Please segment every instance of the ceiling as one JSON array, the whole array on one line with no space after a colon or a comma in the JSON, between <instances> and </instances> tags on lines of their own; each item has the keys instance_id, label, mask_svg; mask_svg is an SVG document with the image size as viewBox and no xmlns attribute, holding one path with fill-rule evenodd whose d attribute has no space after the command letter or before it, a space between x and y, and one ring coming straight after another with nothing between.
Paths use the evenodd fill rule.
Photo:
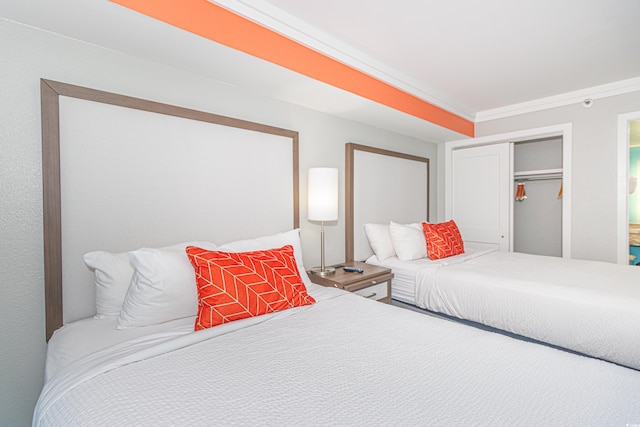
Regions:
<instances>
[{"instance_id":1,"label":"ceiling","mask_svg":"<svg viewBox=\"0 0 640 427\"><path fill-rule=\"evenodd\" d=\"M296 0L215 0L218 4L431 103L474 122L488 112L577 91L588 95L591 88L627 80L640 81L640 0L487 0L480 2L476 0L327 0L313 2ZM198 73L242 89L434 142L463 138L461 134L333 87L171 26L105 0L4 0L0 5L0 17L118 51Z\"/></svg>"}]
</instances>

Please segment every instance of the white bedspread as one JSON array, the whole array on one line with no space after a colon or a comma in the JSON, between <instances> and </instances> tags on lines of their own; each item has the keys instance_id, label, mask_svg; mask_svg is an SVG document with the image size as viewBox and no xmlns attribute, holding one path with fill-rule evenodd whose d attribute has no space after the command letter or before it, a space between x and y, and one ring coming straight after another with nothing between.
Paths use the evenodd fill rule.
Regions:
<instances>
[{"instance_id":1,"label":"white bedspread","mask_svg":"<svg viewBox=\"0 0 640 427\"><path fill-rule=\"evenodd\" d=\"M351 425L591 425L598 426L640 423L640 372L596 359L580 356L379 303L333 289L331 297L320 300L316 304L196 332L138 350L116 346L115 351L101 350L64 368L46 384L34 414L34 426L71 425L139 426L178 425L200 426L221 425Z\"/></svg>"},{"instance_id":2,"label":"white bedspread","mask_svg":"<svg viewBox=\"0 0 640 427\"><path fill-rule=\"evenodd\" d=\"M439 265L428 264L416 272L416 306L477 322L640 370L640 268L600 262L574 260L507 252L490 252Z\"/></svg>"},{"instance_id":3,"label":"white bedspread","mask_svg":"<svg viewBox=\"0 0 640 427\"><path fill-rule=\"evenodd\" d=\"M117 316L108 316L110 317L98 318L92 317L72 322L55 331L48 343L45 371L45 383L59 371L71 363L99 350L115 346L126 342L127 347L149 346L182 335L192 332L194 327L195 316L172 321L161 324L138 328L116 329Z\"/></svg>"}]
</instances>

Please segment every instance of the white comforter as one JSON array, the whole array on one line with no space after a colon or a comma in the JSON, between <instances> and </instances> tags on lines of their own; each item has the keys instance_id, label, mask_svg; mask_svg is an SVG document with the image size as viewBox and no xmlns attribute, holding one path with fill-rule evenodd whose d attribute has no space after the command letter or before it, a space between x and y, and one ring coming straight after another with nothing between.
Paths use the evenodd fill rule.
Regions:
<instances>
[{"instance_id":1,"label":"white comforter","mask_svg":"<svg viewBox=\"0 0 640 427\"><path fill-rule=\"evenodd\" d=\"M105 349L63 368L45 386L34 414L34 426L225 425L538 425L621 425L640 422L640 372L610 363L573 354L379 303L337 290L315 304L185 335L158 344L128 351L120 347L114 352Z\"/></svg>"},{"instance_id":2,"label":"white comforter","mask_svg":"<svg viewBox=\"0 0 640 427\"><path fill-rule=\"evenodd\" d=\"M640 268L600 262L574 260L507 252L485 252L437 264L427 263L416 274L416 305L430 310L473 321L640 370Z\"/></svg>"}]
</instances>

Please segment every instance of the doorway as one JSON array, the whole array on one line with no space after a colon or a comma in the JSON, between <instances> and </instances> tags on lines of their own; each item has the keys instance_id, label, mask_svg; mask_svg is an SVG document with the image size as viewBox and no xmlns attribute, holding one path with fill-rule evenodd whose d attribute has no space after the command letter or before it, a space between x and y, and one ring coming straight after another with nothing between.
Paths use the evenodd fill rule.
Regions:
<instances>
[{"instance_id":1,"label":"doorway","mask_svg":"<svg viewBox=\"0 0 640 427\"><path fill-rule=\"evenodd\" d=\"M623 114L618 116L618 240L618 253L617 260L619 264L628 264L635 265L640 263L640 111L632 113Z\"/></svg>"}]
</instances>

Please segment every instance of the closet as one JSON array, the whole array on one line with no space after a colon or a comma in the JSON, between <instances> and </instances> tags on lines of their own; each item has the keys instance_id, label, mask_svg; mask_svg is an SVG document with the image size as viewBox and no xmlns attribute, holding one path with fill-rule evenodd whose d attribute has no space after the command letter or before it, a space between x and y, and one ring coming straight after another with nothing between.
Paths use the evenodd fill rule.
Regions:
<instances>
[{"instance_id":1,"label":"closet","mask_svg":"<svg viewBox=\"0 0 640 427\"><path fill-rule=\"evenodd\" d=\"M541 255L562 256L562 138L550 138L546 139L513 143L514 165L514 183L516 188L513 207L513 251ZM518 185L522 188L525 198L518 197Z\"/></svg>"},{"instance_id":2,"label":"closet","mask_svg":"<svg viewBox=\"0 0 640 427\"><path fill-rule=\"evenodd\" d=\"M454 219L459 227L466 246L483 249L488 248L542 255L570 257L570 248L568 244L569 204L565 197L570 192L569 159L570 130L561 129L557 132L531 132L527 135L504 135L447 143L445 147L445 217Z\"/></svg>"}]
</instances>

